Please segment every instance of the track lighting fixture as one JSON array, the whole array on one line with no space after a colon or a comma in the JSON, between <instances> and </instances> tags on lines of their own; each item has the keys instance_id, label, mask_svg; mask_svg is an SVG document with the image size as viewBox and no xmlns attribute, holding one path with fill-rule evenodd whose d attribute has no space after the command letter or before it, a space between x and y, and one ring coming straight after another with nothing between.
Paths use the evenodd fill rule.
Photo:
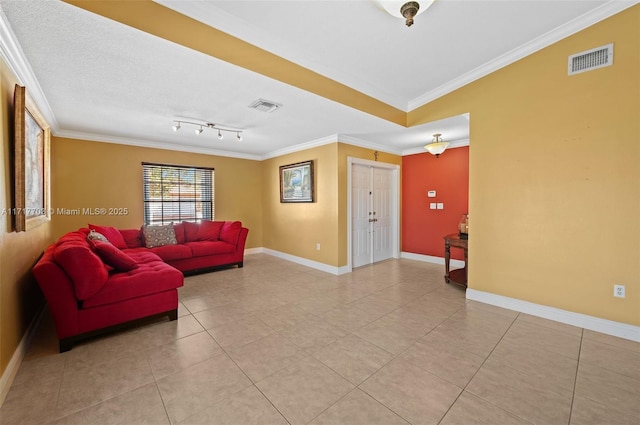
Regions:
<instances>
[{"instance_id":1,"label":"track lighting fixture","mask_svg":"<svg viewBox=\"0 0 640 425\"><path fill-rule=\"evenodd\" d=\"M243 130L222 125L212 123L208 122L193 122L198 120L191 121L187 120L175 120L172 122L176 123L172 126L172 130L175 132L179 131L182 127L183 123L184 124L192 125L198 127L194 130L196 135L199 135L203 133L205 129L210 129L217 130L217 135L218 139L222 140L224 136L222 132L231 132L236 133L236 139L241 142L243 138L242 134Z\"/></svg>"}]
</instances>

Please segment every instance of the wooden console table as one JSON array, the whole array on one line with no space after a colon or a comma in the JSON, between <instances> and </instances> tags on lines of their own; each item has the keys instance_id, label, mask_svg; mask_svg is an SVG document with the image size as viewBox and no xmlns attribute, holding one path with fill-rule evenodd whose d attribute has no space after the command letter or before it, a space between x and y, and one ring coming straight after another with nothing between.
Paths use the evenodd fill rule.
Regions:
<instances>
[{"instance_id":1,"label":"wooden console table","mask_svg":"<svg viewBox=\"0 0 640 425\"><path fill-rule=\"evenodd\" d=\"M467 287L467 273L468 269L467 265L468 247L468 239L462 239L459 234L451 234L444 237L445 243L445 282L448 283L452 282ZM464 249L464 268L458 269L450 270L450 247Z\"/></svg>"}]
</instances>

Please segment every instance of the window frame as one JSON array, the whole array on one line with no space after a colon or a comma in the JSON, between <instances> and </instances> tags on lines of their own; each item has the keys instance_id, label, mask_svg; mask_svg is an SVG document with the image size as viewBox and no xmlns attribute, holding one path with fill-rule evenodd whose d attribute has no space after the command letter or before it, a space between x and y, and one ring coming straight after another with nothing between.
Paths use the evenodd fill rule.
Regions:
<instances>
[{"instance_id":1,"label":"window frame","mask_svg":"<svg viewBox=\"0 0 640 425\"><path fill-rule=\"evenodd\" d=\"M215 191L214 187L215 175L215 168L157 163L142 162L143 197L143 219L144 225L163 225L185 221L197 222L203 220L215 220ZM153 175L159 172L159 176Z\"/></svg>"}]
</instances>

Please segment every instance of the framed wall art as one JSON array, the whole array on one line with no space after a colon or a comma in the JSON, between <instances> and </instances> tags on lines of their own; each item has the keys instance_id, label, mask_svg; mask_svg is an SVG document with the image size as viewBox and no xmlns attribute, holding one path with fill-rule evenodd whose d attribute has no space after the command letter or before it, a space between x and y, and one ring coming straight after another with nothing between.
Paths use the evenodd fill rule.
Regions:
<instances>
[{"instance_id":1,"label":"framed wall art","mask_svg":"<svg viewBox=\"0 0 640 425\"><path fill-rule=\"evenodd\" d=\"M17 232L26 231L36 227L50 219L50 128L40 111L26 91L25 87L16 84L14 94L14 203L14 207L11 212L14 218L14 227Z\"/></svg>"},{"instance_id":2,"label":"framed wall art","mask_svg":"<svg viewBox=\"0 0 640 425\"><path fill-rule=\"evenodd\" d=\"M280 203L287 203L314 202L314 174L313 161L306 161L293 164L281 166L279 167L280 181Z\"/></svg>"}]
</instances>

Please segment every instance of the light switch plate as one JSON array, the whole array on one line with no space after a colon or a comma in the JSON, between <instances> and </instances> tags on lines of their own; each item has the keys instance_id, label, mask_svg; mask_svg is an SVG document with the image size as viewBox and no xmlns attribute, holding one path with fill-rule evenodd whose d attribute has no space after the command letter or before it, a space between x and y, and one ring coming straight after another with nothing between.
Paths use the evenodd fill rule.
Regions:
<instances>
[{"instance_id":1,"label":"light switch plate","mask_svg":"<svg viewBox=\"0 0 640 425\"><path fill-rule=\"evenodd\" d=\"M431 198L437 197L436 196L436 192L435 190L431 190L427 192L427 196Z\"/></svg>"},{"instance_id":2,"label":"light switch plate","mask_svg":"<svg viewBox=\"0 0 640 425\"><path fill-rule=\"evenodd\" d=\"M437 208L437 204L435 203L430 203L430 209L432 209L432 210Z\"/></svg>"},{"instance_id":3,"label":"light switch plate","mask_svg":"<svg viewBox=\"0 0 640 425\"><path fill-rule=\"evenodd\" d=\"M444 209L444 204L442 203L437 203L437 209L441 210Z\"/></svg>"}]
</instances>

